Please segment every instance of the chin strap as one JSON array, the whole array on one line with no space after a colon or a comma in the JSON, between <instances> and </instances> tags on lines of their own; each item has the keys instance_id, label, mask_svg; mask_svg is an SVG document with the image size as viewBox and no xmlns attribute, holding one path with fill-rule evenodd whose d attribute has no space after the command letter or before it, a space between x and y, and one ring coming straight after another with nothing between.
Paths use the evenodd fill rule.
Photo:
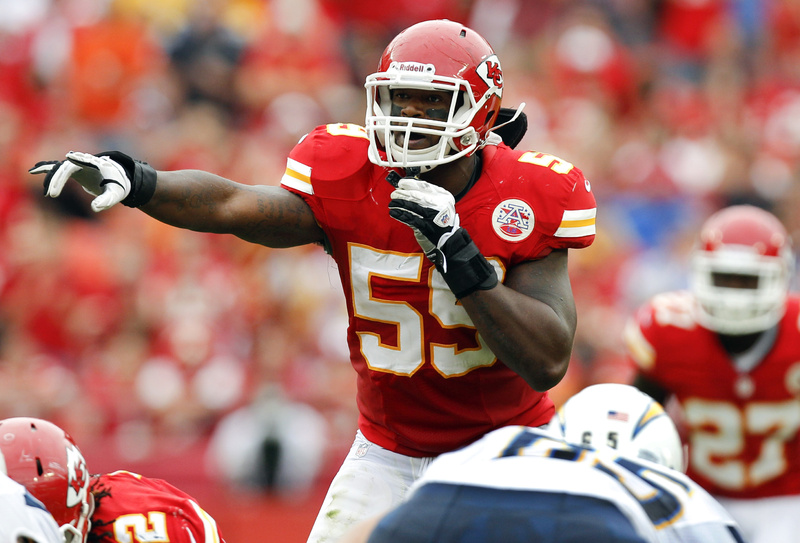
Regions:
<instances>
[{"instance_id":1,"label":"chin strap","mask_svg":"<svg viewBox=\"0 0 800 543\"><path fill-rule=\"evenodd\" d=\"M524 107L526 106L526 102L522 102L517 109L507 108L501 108L501 112L505 113L509 113L513 111L511 118L493 126L486 132L493 132L497 130L502 127L509 125L517 120L522 115ZM498 120L505 115L499 113Z\"/></svg>"},{"instance_id":2,"label":"chin strap","mask_svg":"<svg viewBox=\"0 0 800 543\"><path fill-rule=\"evenodd\" d=\"M397 188L400 180L404 178L394 170L390 170L385 179L394 187ZM407 175L404 177L418 179L421 172L421 169L417 167L410 167L405 170Z\"/></svg>"}]
</instances>

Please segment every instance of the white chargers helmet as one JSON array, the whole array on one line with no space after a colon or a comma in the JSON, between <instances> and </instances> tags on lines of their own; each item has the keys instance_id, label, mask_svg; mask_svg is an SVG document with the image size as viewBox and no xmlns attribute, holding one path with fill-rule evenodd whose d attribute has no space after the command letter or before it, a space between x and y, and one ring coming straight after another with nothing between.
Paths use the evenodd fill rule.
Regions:
<instances>
[{"instance_id":1,"label":"white chargers helmet","mask_svg":"<svg viewBox=\"0 0 800 543\"><path fill-rule=\"evenodd\" d=\"M680 437L674 423L658 402L631 385L604 383L587 387L567 400L557 411L549 423L548 431L569 442L598 449L605 448L615 449L622 456L647 460L680 471L685 471L684 452Z\"/></svg>"},{"instance_id":2,"label":"white chargers helmet","mask_svg":"<svg viewBox=\"0 0 800 543\"><path fill-rule=\"evenodd\" d=\"M0 476L0 543L63 543L64 539L56 522L42 503L35 498L20 484L14 481L2 472Z\"/></svg>"}]
</instances>

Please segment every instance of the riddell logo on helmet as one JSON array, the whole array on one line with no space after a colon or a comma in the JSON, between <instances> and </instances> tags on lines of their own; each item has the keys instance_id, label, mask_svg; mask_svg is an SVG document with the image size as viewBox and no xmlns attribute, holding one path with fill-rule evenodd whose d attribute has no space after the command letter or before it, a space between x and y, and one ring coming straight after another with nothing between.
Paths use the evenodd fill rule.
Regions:
<instances>
[{"instance_id":1,"label":"riddell logo on helmet","mask_svg":"<svg viewBox=\"0 0 800 543\"><path fill-rule=\"evenodd\" d=\"M431 74L435 73L435 66L432 64L426 64L414 62L392 62L389 67L388 71L410 73Z\"/></svg>"}]
</instances>

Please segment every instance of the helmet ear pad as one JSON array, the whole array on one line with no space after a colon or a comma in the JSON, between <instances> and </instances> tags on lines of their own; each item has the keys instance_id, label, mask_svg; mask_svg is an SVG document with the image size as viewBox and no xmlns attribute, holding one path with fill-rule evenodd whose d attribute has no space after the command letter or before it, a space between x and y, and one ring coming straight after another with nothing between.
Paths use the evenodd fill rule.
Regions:
<instances>
[{"instance_id":1,"label":"helmet ear pad","mask_svg":"<svg viewBox=\"0 0 800 543\"><path fill-rule=\"evenodd\" d=\"M494 124L497 128L493 128L492 132L500 136L504 143L511 148L515 148L520 142L526 134L528 127L527 115L523 112L510 108L500 108L497 119ZM518 112L518 117L514 117Z\"/></svg>"}]
</instances>

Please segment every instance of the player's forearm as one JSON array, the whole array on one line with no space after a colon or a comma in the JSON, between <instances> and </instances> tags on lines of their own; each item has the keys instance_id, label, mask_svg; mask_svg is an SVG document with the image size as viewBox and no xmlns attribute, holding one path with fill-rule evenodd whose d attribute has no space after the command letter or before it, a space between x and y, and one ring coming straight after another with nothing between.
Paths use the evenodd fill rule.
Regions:
<instances>
[{"instance_id":1,"label":"player's forearm","mask_svg":"<svg viewBox=\"0 0 800 543\"><path fill-rule=\"evenodd\" d=\"M552 388L563 378L569 364L577 321L577 314L568 272L568 250L555 250L544 258L519 264L508 270L503 283L488 290L479 290L463 298L461 302L493 353L508 366L522 376L535 390L542 391Z\"/></svg>"},{"instance_id":2,"label":"player's forearm","mask_svg":"<svg viewBox=\"0 0 800 543\"><path fill-rule=\"evenodd\" d=\"M484 340L496 357L521 376L536 391L546 391L560 382L567 370L571 354L575 328L569 315L560 315L551 307L540 301L521 294L500 284L491 290L475 292L461 301Z\"/></svg>"},{"instance_id":3,"label":"player's forearm","mask_svg":"<svg viewBox=\"0 0 800 543\"><path fill-rule=\"evenodd\" d=\"M322 233L315 221L312 212L301 198L279 187L254 186L237 183L211 173L195 170L159 171L155 192L149 202L139 208L149 215L163 222L178 227L203 232L232 234L248 241L272 247L287 247L322 241Z\"/></svg>"},{"instance_id":4,"label":"player's forearm","mask_svg":"<svg viewBox=\"0 0 800 543\"><path fill-rule=\"evenodd\" d=\"M163 222L177 227L206 232L229 233L231 226L227 210L240 191L246 190L246 186L238 184L216 175L196 170L182 170L178 171L158 171L155 191L150 200L139 209Z\"/></svg>"}]
</instances>

